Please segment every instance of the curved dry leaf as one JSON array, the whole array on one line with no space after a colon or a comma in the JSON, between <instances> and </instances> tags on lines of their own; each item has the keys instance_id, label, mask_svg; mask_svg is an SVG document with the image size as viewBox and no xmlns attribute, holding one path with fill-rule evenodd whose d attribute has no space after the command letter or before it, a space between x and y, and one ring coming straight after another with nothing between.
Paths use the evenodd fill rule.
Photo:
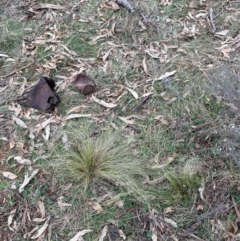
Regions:
<instances>
[{"instance_id":1,"label":"curved dry leaf","mask_svg":"<svg viewBox=\"0 0 240 241\"><path fill-rule=\"evenodd\" d=\"M39 129L39 131L45 128L51 123L56 123L56 119L55 121L54 117L52 117L48 119L41 123L37 125L36 126L37 129Z\"/></svg>"},{"instance_id":2,"label":"curved dry leaf","mask_svg":"<svg viewBox=\"0 0 240 241\"><path fill-rule=\"evenodd\" d=\"M137 99L139 98L137 92L136 92L133 90L127 87L125 87L133 96L136 100Z\"/></svg>"},{"instance_id":3,"label":"curved dry leaf","mask_svg":"<svg viewBox=\"0 0 240 241\"><path fill-rule=\"evenodd\" d=\"M46 220L46 218L33 218L33 220L31 221L38 223L42 222Z\"/></svg>"},{"instance_id":4,"label":"curved dry leaf","mask_svg":"<svg viewBox=\"0 0 240 241\"><path fill-rule=\"evenodd\" d=\"M219 35L224 36L228 34L229 30L224 30L222 31L216 32L215 35Z\"/></svg>"},{"instance_id":5,"label":"curved dry leaf","mask_svg":"<svg viewBox=\"0 0 240 241\"><path fill-rule=\"evenodd\" d=\"M88 229L80 231L71 239L69 240L71 241L75 241L84 240L79 238L81 238L81 237L87 233L92 232L92 230Z\"/></svg>"},{"instance_id":6,"label":"curved dry leaf","mask_svg":"<svg viewBox=\"0 0 240 241\"><path fill-rule=\"evenodd\" d=\"M103 58L103 62L105 62L108 58L110 54L113 49L112 47L111 49L110 49L104 54Z\"/></svg>"},{"instance_id":7,"label":"curved dry leaf","mask_svg":"<svg viewBox=\"0 0 240 241\"><path fill-rule=\"evenodd\" d=\"M73 112L79 112L81 109L88 108L90 107L86 105L79 105L81 106L76 106L70 109L67 113L67 115L68 115Z\"/></svg>"},{"instance_id":8,"label":"curved dry leaf","mask_svg":"<svg viewBox=\"0 0 240 241\"><path fill-rule=\"evenodd\" d=\"M108 229L107 225L105 225L103 229L100 237L98 241L103 241L107 233Z\"/></svg>"},{"instance_id":9,"label":"curved dry leaf","mask_svg":"<svg viewBox=\"0 0 240 241\"><path fill-rule=\"evenodd\" d=\"M41 218L45 218L45 207L43 202L42 201L38 201L38 204L41 215Z\"/></svg>"},{"instance_id":10,"label":"curved dry leaf","mask_svg":"<svg viewBox=\"0 0 240 241\"><path fill-rule=\"evenodd\" d=\"M45 130L45 134L42 134L42 136L45 140L49 140L50 134L50 124L47 126L46 126Z\"/></svg>"},{"instance_id":11,"label":"curved dry leaf","mask_svg":"<svg viewBox=\"0 0 240 241\"><path fill-rule=\"evenodd\" d=\"M153 81L162 80L167 78L175 74L176 73L176 69L175 71L167 72L159 77L160 78L151 79L147 79L146 82Z\"/></svg>"},{"instance_id":12,"label":"curved dry leaf","mask_svg":"<svg viewBox=\"0 0 240 241\"><path fill-rule=\"evenodd\" d=\"M161 80L167 78L175 74L176 72L176 70L170 72L166 72L166 73L162 75L158 78L156 79Z\"/></svg>"},{"instance_id":13,"label":"curved dry leaf","mask_svg":"<svg viewBox=\"0 0 240 241\"><path fill-rule=\"evenodd\" d=\"M43 9L49 9L60 10L64 9L64 6L52 4L47 3L45 4L39 4L41 5L35 8L34 9L34 10Z\"/></svg>"},{"instance_id":14,"label":"curved dry leaf","mask_svg":"<svg viewBox=\"0 0 240 241\"><path fill-rule=\"evenodd\" d=\"M129 118L125 117L119 117L121 116L117 117L120 119L124 122L131 125L134 124L135 121L133 120L129 120Z\"/></svg>"},{"instance_id":15,"label":"curved dry leaf","mask_svg":"<svg viewBox=\"0 0 240 241\"><path fill-rule=\"evenodd\" d=\"M177 223L171 219L165 217L164 220L165 222L171 225L175 228L177 228Z\"/></svg>"},{"instance_id":16,"label":"curved dry leaf","mask_svg":"<svg viewBox=\"0 0 240 241\"><path fill-rule=\"evenodd\" d=\"M17 175L13 174L15 173L7 172L3 172L2 175L7 178L13 180L17 178Z\"/></svg>"},{"instance_id":17,"label":"curved dry leaf","mask_svg":"<svg viewBox=\"0 0 240 241\"><path fill-rule=\"evenodd\" d=\"M107 108L113 108L117 106L117 104L112 103L108 103L102 100L97 99L93 94L92 97L93 101L94 101L99 104Z\"/></svg>"},{"instance_id":18,"label":"curved dry leaf","mask_svg":"<svg viewBox=\"0 0 240 241\"><path fill-rule=\"evenodd\" d=\"M71 114L67 116L66 115L66 120L72 119L75 118L87 117L91 117L93 115L91 114Z\"/></svg>"},{"instance_id":19,"label":"curved dry leaf","mask_svg":"<svg viewBox=\"0 0 240 241\"><path fill-rule=\"evenodd\" d=\"M143 68L145 73L148 74L148 70L146 62L146 58L144 56L143 61Z\"/></svg>"},{"instance_id":20,"label":"curved dry leaf","mask_svg":"<svg viewBox=\"0 0 240 241\"><path fill-rule=\"evenodd\" d=\"M27 125L20 119L14 116L13 115L13 119L16 123L18 125L21 127L26 129L27 127Z\"/></svg>"},{"instance_id":21,"label":"curved dry leaf","mask_svg":"<svg viewBox=\"0 0 240 241\"><path fill-rule=\"evenodd\" d=\"M43 227L41 227L32 235L31 239L35 239L39 237L44 233L47 228L49 224L48 223L50 219L50 217L48 217L46 222L41 226Z\"/></svg>"},{"instance_id":22,"label":"curved dry leaf","mask_svg":"<svg viewBox=\"0 0 240 241\"><path fill-rule=\"evenodd\" d=\"M19 163L23 165L30 165L33 163L31 161L27 159L23 159L23 158L19 156L15 156L14 159L15 160Z\"/></svg>"},{"instance_id":23,"label":"curved dry leaf","mask_svg":"<svg viewBox=\"0 0 240 241\"><path fill-rule=\"evenodd\" d=\"M8 226L11 231L14 231L14 229L9 226L12 224L13 218L15 214L17 209L15 209L11 211L9 216L8 217Z\"/></svg>"},{"instance_id":24,"label":"curved dry leaf","mask_svg":"<svg viewBox=\"0 0 240 241\"><path fill-rule=\"evenodd\" d=\"M153 58L159 58L160 54L159 52L153 49L148 49L144 51Z\"/></svg>"},{"instance_id":25,"label":"curved dry leaf","mask_svg":"<svg viewBox=\"0 0 240 241\"><path fill-rule=\"evenodd\" d=\"M34 176L38 173L39 169L37 169L33 171L30 177L28 177L28 172L26 175L25 173L24 181L20 187L19 189L19 193L21 193L24 189L24 188L31 180Z\"/></svg>"},{"instance_id":26,"label":"curved dry leaf","mask_svg":"<svg viewBox=\"0 0 240 241\"><path fill-rule=\"evenodd\" d=\"M97 211L102 212L103 210L102 206L98 203L93 201L89 201L88 203L93 209Z\"/></svg>"}]
</instances>

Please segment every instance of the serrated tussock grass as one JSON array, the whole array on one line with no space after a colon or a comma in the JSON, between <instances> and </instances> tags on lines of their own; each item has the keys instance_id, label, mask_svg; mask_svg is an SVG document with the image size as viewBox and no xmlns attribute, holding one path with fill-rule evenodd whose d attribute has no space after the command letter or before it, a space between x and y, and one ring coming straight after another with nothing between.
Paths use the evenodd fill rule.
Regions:
<instances>
[{"instance_id":1,"label":"serrated tussock grass","mask_svg":"<svg viewBox=\"0 0 240 241\"><path fill-rule=\"evenodd\" d=\"M100 186L98 185L110 186L130 194L135 194L138 196L142 191L143 161L135 156L133 154L131 147L128 143L127 139L121 136L120 132L106 131L105 133L101 133L96 136L90 136L90 132L89 128L78 128L71 126L64 131L64 135L68 137L69 150L59 151L59 145L54 152L54 166L58 168L62 178L66 181L71 181L79 187L79 191L85 193L93 188Z\"/></svg>"}]
</instances>

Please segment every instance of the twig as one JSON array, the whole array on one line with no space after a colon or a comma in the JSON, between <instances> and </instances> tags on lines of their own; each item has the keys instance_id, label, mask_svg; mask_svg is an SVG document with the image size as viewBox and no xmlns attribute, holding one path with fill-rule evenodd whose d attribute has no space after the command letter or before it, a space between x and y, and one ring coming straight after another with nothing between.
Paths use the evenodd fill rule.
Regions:
<instances>
[{"instance_id":1,"label":"twig","mask_svg":"<svg viewBox=\"0 0 240 241\"><path fill-rule=\"evenodd\" d=\"M212 28L212 33L215 33L216 29L216 27L214 23L213 13L213 9L211 8L210 7L210 12L209 13L210 17L210 21L213 29Z\"/></svg>"},{"instance_id":2,"label":"twig","mask_svg":"<svg viewBox=\"0 0 240 241\"><path fill-rule=\"evenodd\" d=\"M238 221L240 221L240 213L237 207L237 204L233 196L232 197L232 202L236 213L238 218Z\"/></svg>"},{"instance_id":3,"label":"twig","mask_svg":"<svg viewBox=\"0 0 240 241\"><path fill-rule=\"evenodd\" d=\"M6 2L4 6L5 8L9 5L12 0L10 0Z\"/></svg>"},{"instance_id":4,"label":"twig","mask_svg":"<svg viewBox=\"0 0 240 241\"><path fill-rule=\"evenodd\" d=\"M150 95L146 96L143 98L142 99L133 109L134 112L138 111L141 107L150 97Z\"/></svg>"},{"instance_id":5,"label":"twig","mask_svg":"<svg viewBox=\"0 0 240 241\"><path fill-rule=\"evenodd\" d=\"M33 60L33 61L25 66L22 67L6 75L2 76L0 76L0 79L5 78L6 78L13 75L18 72L29 67L30 66L35 63L35 60Z\"/></svg>"},{"instance_id":6,"label":"twig","mask_svg":"<svg viewBox=\"0 0 240 241\"><path fill-rule=\"evenodd\" d=\"M217 14L215 14L217 15L213 17L213 21L214 20L223 12L223 7L222 10Z\"/></svg>"}]
</instances>

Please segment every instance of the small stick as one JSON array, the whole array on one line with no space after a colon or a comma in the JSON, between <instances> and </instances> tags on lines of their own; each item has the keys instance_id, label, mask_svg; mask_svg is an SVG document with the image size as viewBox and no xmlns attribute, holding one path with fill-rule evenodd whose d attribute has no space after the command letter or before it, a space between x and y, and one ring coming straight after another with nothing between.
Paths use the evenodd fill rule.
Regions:
<instances>
[{"instance_id":1,"label":"small stick","mask_svg":"<svg viewBox=\"0 0 240 241\"><path fill-rule=\"evenodd\" d=\"M213 29L212 28L212 33L215 33L216 29L216 27L214 23L213 13L213 9L211 8L210 7L210 12L209 13L210 17L210 21Z\"/></svg>"},{"instance_id":2,"label":"small stick","mask_svg":"<svg viewBox=\"0 0 240 241\"><path fill-rule=\"evenodd\" d=\"M218 14L213 17L213 21L214 20L223 12L223 8Z\"/></svg>"},{"instance_id":3,"label":"small stick","mask_svg":"<svg viewBox=\"0 0 240 241\"><path fill-rule=\"evenodd\" d=\"M143 104L150 98L150 95L146 96L143 98L142 99L133 109L134 112L138 111Z\"/></svg>"},{"instance_id":4,"label":"small stick","mask_svg":"<svg viewBox=\"0 0 240 241\"><path fill-rule=\"evenodd\" d=\"M5 78L6 78L13 75L18 72L29 67L30 66L35 63L35 60L25 66L22 67L6 75L2 76L0 76L0 79Z\"/></svg>"},{"instance_id":5,"label":"small stick","mask_svg":"<svg viewBox=\"0 0 240 241\"><path fill-rule=\"evenodd\" d=\"M233 196L232 195L232 200L234 208L238 218L238 221L240 221L240 213L237 207L237 204Z\"/></svg>"}]
</instances>

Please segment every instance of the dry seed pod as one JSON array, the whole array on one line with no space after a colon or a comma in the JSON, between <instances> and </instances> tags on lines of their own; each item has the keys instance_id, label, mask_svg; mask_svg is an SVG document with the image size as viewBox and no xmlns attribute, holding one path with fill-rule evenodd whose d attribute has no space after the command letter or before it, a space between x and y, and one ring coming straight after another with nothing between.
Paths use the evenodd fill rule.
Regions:
<instances>
[{"instance_id":1,"label":"dry seed pod","mask_svg":"<svg viewBox=\"0 0 240 241\"><path fill-rule=\"evenodd\" d=\"M95 92L96 90L96 88L93 80L85 74L83 73L78 73L74 78L74 84L79 91L85 95L87 95Z\"/></svg>"}]
</instances>

